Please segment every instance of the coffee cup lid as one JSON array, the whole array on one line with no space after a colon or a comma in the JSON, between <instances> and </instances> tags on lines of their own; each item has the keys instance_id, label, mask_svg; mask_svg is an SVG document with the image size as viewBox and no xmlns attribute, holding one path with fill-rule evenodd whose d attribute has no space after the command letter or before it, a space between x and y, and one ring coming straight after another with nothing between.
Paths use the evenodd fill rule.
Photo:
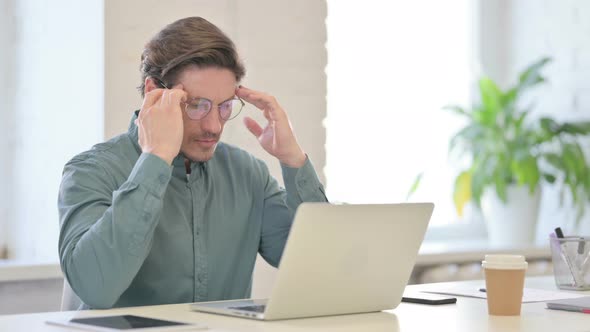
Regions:
<instances>
[{"instance_id":1,"label":"coffee cup lid","mask_svg":"<svg viewBox=\"0 0 590 332\"><path fill-rule=\"evenodd\" d=\"M521 255L485 255L485 259L482 263L482 268L493 269L525 269L528 267L528 263L525 261L525 257Z\"/></svg>"}]
</instances>

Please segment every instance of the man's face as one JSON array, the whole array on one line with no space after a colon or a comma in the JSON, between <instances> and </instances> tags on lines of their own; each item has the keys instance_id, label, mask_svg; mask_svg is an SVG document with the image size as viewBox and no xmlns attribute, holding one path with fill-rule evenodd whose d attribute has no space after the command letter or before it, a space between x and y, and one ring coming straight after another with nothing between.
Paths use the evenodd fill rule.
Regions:
<instances>
[{"instance_id":1,"label":"man's face","mask_svg":"<svg viewBox=\"0 0 590 332\"><path fill-rule=\"evenodd\" d=\"M193 161L206 161L212 158L226 121L221 120L218 105L234 97L237 83L234 74L228 69L213 67L205 68L189 67L180 74L177 84L183 84L183 90L186 91L188 96L187 103L193 103L199 98L204 98L208 99L212 102L213 106L210 112L203 118L199 120L194 120L189 118L184 110L186 105L182 104L184 128L184 136L180 151L188 158Z\"/></svg>"}]
</instances>

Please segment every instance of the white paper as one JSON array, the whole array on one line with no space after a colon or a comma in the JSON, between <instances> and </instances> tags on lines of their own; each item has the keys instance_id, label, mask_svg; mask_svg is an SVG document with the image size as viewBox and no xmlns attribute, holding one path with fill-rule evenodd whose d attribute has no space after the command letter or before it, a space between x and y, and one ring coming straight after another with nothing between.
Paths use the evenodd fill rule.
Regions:
<instances>
[{"instance_id":1,"label":"white paper","mask_svg":"<svg viewBox=\"0 0 590 332\"><path fill-rule=\"evenodd\" d=\"M542 302L563 299L584 297L589 295L576 294L572 293L528 288L524 288L523 293L523 298L522 303ZM449 295L462 296L486 299L486 293L481 291L477 288L468 288L463 286L461 287L421 290L421 292L430 293Z\"/></svg>"}]
</instances>

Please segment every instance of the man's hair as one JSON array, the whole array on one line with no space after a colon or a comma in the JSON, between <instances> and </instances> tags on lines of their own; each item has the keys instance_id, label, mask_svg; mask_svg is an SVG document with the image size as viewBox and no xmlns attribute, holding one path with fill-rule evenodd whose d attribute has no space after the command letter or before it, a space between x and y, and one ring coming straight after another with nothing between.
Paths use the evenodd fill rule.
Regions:
<instances>
[{"instance_id":1,"label":"man's hair","mask_svg":"<svg viewBox=\"0 0 590 332\"><path fill-rule=\"evenodd\" d=\"M238 83L245 74L245 68L237 53L234 43L217 27L208 21L200 17L188 17L174 22L166 26L147 43L141 56L141 64L140 68L142 81L138 88L143 99L145 87L145 81L147 77L152 77L165 83L170 87L175 84L179 75L186 67L195 65L200 68L215 67L224 68L233 72Z\"/></svg>"}]
</instances>

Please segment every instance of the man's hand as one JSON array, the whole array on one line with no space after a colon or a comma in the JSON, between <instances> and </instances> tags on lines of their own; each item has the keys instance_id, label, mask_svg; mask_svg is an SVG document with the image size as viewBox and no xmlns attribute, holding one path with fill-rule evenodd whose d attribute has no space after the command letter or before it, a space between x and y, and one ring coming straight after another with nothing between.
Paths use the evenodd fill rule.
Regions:
<instances>
[{"instance_id":1,"label":"man's hand","mask_svg":"<svg viewBox=\"0 0 590 332\"><path fill-rule=\"evenodd\" d=\"M286 113L277 102L275 98L266 94L240 86L236 92L239 97L252 104L261 110L268 121L267 125L263 128L254 120L249 117L245 117L244 122L246 126L253 135L257 137L262 147L269 153L279 159L280 162L290 167L297 168L301 167L305 164L306 156L297 141Z\"/></svg>"},{"instance_id":2,"label":"man's hand","mask_svg":"<svg viewBox=\"0 0 590 332\"><path fill-rule=\"evenodd\" d=\"M138 127L139 137L139 144L143 152L153 154L161 158L171 165L173 160L179 153L183 138L183 120L180 102L186 100L187 96L186 92L182 90L182 84L169 90L167 89L154 89L146 94L138 118L135 122Z\"/></svg>"}]
</instances>

